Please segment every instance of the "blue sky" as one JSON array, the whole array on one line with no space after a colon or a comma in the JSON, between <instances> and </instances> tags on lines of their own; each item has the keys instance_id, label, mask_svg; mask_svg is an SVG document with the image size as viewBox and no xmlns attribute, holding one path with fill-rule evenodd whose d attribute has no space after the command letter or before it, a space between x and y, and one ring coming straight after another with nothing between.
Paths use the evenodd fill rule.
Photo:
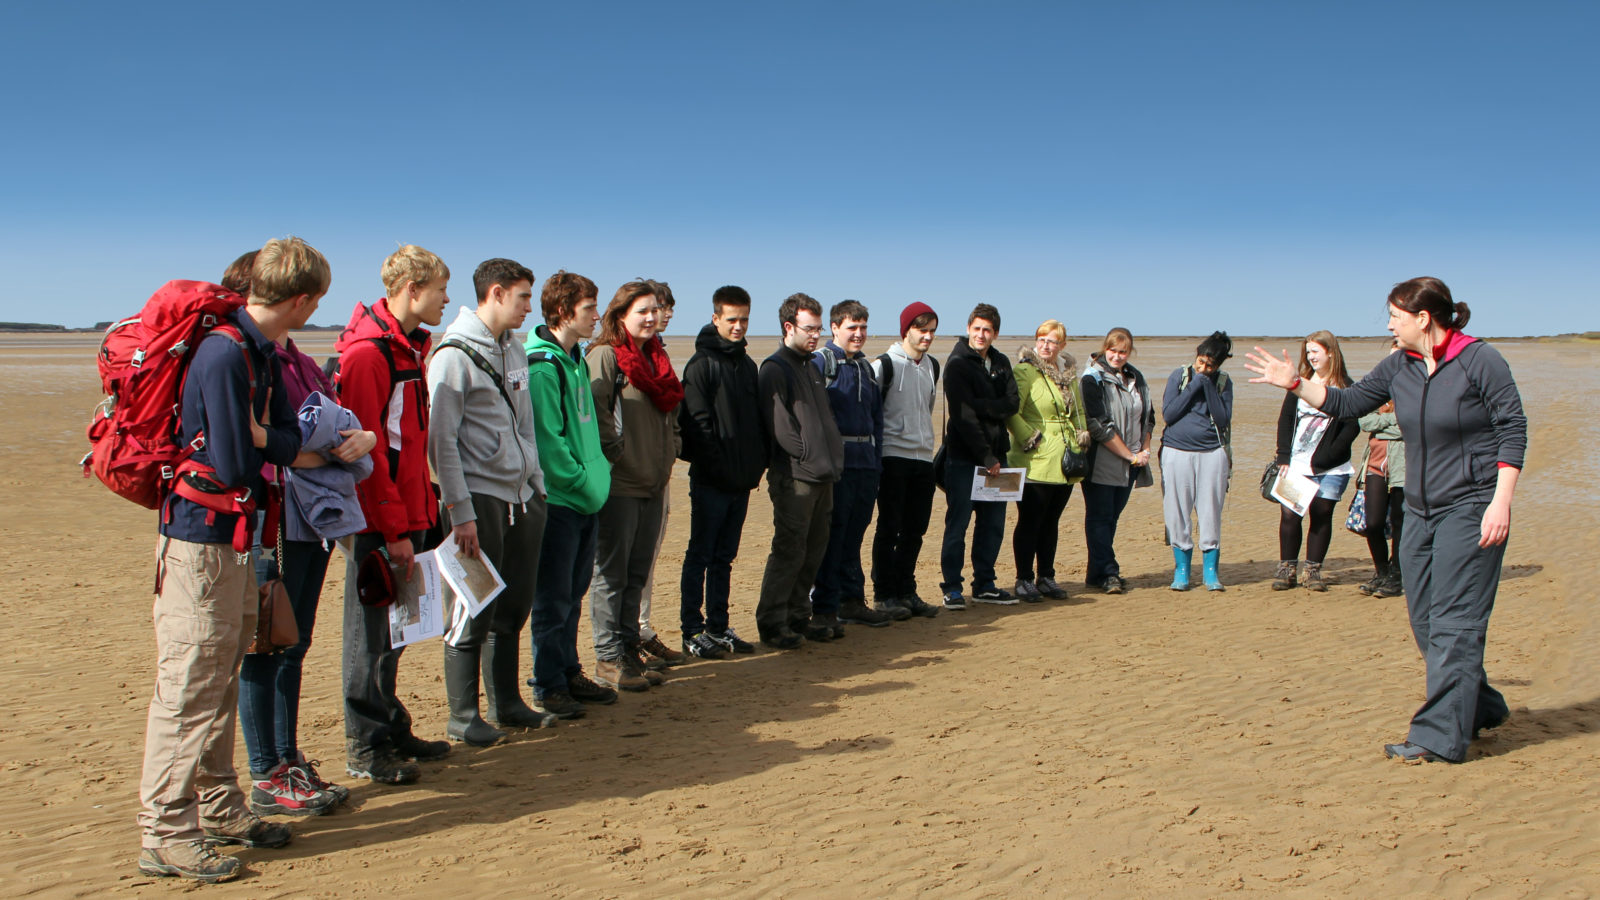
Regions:
<instances>
[{"instance_id":1,"label":"blue sky","mask_svg":"<svg viewBox=\"0 0 1600 900\"><path fill-rule=\"evenodd\" d=\"M1474 309L1472 332L1499 335L1600 330L1599 62L1593 48L1600 7L1591 4L987 3L923 2L486 4L9 4L0 16L0 207L1 319L84 326L130 313L167 278L216 278L230 259L272 237L298 233L330 256L335 282L314 322L342 324L354 303L380 297L379 265L400 241L422 244L453 266L452 300L471 303L470 270L487 256L516 257L542 277L561 267L591 276L606 294L633 275L672 282L689 332L718 284L741 283L756 297L755 330L775 331L775 305L790 292L863 300L884 332L909 300L929 301L953 331L976 301L996 303L1012 333L1054 316L1082 335L1125 324L1137 334L1382 332L1388 286L1411 275L1439 275Z\"/></svg>"}]
</instances>

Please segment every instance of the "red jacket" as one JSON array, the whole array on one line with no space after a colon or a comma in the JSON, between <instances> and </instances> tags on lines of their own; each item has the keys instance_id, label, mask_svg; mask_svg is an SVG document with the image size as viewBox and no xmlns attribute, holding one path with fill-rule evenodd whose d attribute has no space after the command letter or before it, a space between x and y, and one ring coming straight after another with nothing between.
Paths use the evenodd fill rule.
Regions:
<instances>
[{"instance_id":1,"label":"red jacket","mask_svg":"<svg viewBox=\"0 0 1600 900\"><path fill-rule=\"evenodd\" d=\"M375 432L379 441L371 454L374 466L371 476L357 483L357 493L368 527L365 533L381 532L387 542L394 542L433 525L437 514L437 502L432 490L426 453L429 415L425 363L432 337L421 327L406 335L382 298L369 306L358 304L334 347L340 356L336 386L340 404L355 414L364 428Z\"/></svg>"}]
</instances>

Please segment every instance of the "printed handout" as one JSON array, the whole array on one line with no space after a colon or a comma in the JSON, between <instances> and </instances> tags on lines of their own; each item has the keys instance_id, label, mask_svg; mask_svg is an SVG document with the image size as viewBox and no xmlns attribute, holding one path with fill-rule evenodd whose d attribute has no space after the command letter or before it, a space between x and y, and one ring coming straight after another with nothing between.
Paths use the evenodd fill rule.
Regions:
<instances>
[{"instance_id":1,"label":"printed handout","mask_svg":"<svg viewBox=\"0 0 1600 900\"><path fill-rule=\"evenodd\" d=\"M444 609L439 565L434 552L416 554L411 578L405 579L400 571L395 572L398 594L389 610L392 646L398 648L431 637L443 635L444 629Z\"/></svg>"},{"instance_id":2,"label":"printed handout","mask_svg":"<svg viewBox=\"0 0 1600 900\"><path fill-rule=\"evenodd\" d=\"M1317 496L1318 484L1302 474L1288 472L1280 474L1272 489L1272 496L1296 515L1303 516L1311 501Z\"/></svg>"},{"instance_id":3,"label":"printed handout","mask_svg":"<svg viewBox=\"0 0 1600 900\"><path fill-rule=\"evenodd\" d=\"M970 496L973 501L1007 502L1021 500L1026 477L1026 468L1002 468L997 475L990 475L981 467L975 467L973 482Z\"/></svg>"},{"instance_id":4,"label":"printed handout","mask_svg":"<svg viewBox=\"0 0 1600 900\"><path fill-rule=\"evenodd\" d=\"M470 617L475 618L505 587L505 581L483 553L475 558L462 554L452 532L434 552L445 581L464 604Z\"/></svg>"}]
</instances>

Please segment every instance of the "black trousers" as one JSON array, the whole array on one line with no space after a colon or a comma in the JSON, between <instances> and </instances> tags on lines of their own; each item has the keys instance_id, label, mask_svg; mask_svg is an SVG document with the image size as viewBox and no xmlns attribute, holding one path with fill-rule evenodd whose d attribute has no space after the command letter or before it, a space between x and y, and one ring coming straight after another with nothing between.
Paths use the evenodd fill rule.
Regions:
<instances>
[{"instance_id":1,"label":"black trousers","mask_svg":"<svg viewBox=\"0 0 1600 900\"><path fill-rule=\"evenodd\" d=\"M1031 582L1038 578L1055 579L1055 563L1061 518L1071 496L1074 485L1028 482L1024 485L1022 498L1018 503L1018 517L1013 536L1013 550L1018 579Z\"/></svg>"},{"instance_id":2,"label":"black trousers","mask_svg":"<svg viewBox=\"0 0 1600 900\"><path fill-rule=\"evenodd\" d=\"M935 487L933 462L888 456L882 459L882 470L877 499L878 517L872 548L872 579L875 599L915 596L917 592L915 570L931 516Z\"/></svg>"}]
</instances>

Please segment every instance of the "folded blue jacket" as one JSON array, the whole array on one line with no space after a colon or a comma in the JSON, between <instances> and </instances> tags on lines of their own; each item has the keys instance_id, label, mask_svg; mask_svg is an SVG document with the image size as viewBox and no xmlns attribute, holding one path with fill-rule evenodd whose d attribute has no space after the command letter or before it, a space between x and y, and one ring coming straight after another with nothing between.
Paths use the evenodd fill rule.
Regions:
<instances>
[{"instance_id":1,"label":"folded blue jacket","mask_svg":"<svg viewBox=\"0 0 1600 900\"><path fill-rule=\"evenodd\" d=\"M354 486L372 473L373 463L369 455L345 464L332 455L332 450L344 441L341 431L362 429L354 414L319 392L311 392L298 412L302 442L301 449L321 453L330 465L313 468L285 468L285 537L290 540L305 541L333 540L363 531L367 525Z\"/></svg>"}]
</instances>

